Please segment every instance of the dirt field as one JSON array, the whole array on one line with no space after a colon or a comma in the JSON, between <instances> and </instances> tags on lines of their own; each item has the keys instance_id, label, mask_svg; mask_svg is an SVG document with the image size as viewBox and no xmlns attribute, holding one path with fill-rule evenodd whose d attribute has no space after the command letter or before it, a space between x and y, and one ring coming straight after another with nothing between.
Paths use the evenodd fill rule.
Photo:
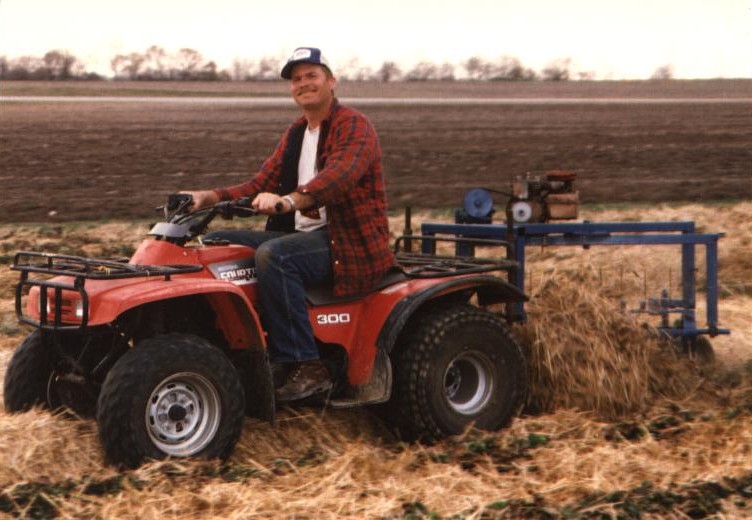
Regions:
<instances>
[{"instance_id":1,"label":"dirt field","mask_svg":"<svg viewBox=\"0 0 752 520\"><path fill-rule=\"evenodd\" d=\"M532 104L464 105L370 104L361 108L373 120L381 139L391 207L457 207L467 189L478 186L504 190L515 176L557 169L576 171L584 202L699 201L752 198L752 103L719 103L718 99L752 99L752 81L693 82L571 83L561 84L343 84L338 93L358 106L357 97L412 97L529 98ZM0 106L0 177L3 187L0 221L9 222L103 218L150 218L152 209L172 190L205 188L240 182L253 172L273 148L286 125L297 115L297 108L199 103L91 103L3 102ZM4 83L1 94L68 95L286 96L284 83L256 84L49 84ZM704 98L709 102L620 103L572 103L570 99L639 98ZM533 101L545 98L568 98L570 103L538 104Z\"/></svg>"}]
</instances>

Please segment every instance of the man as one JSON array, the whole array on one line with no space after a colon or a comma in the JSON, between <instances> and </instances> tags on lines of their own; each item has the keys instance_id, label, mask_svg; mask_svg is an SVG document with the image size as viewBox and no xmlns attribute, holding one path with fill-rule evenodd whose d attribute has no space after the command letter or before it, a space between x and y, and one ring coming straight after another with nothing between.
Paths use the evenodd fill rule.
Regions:
<instances>
[{"instance_id":1,"label":"man","mask_svg":"<svg viewBox=\"0 0 752 520\"><path fill-rule=\"evenodd\" d=\"M332 282L334 296L353 295L367 291L396 264L389 242L385 189L378 138L370 122L359 112L339 104L334 95L336 80L319 48L303 47L295 50L281 71L282 78L289 80L292 96L304 113L286 131L277 147L255 176L243 184L207 191L190 192L196 208L245 196L252 197L252 207L269 216L265 231L222 231L213 233L206 238L222 239L254 247L263 324L268 334L272 361L290 366L284 384L275 392L279 402L304 398L331 389L331 382L326 368L319 358L307 311L305 286Z\"/></svg>"}]
</instances>

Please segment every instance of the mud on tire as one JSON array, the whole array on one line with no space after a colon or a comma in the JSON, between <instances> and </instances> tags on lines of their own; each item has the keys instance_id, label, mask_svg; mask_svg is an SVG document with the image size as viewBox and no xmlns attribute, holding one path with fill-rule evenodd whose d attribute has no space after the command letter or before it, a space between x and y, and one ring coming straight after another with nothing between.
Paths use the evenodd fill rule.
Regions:
<instances>
[{"instance_id":1,"label":"mud on tire","mask_svg":"<svg viewBox=\"0 0 752 520\"><path fill-rule=\"evenodd\" d=\"M121 357L109 373L102 387L98 402L97 419L100 435L108 462L128 467L135 467L148 459L160 459L168 456L183 457L225 458L229 456L242 430L245 404L244 392L236 370L224 353L200 337L181 334L168 334L146 339Z\"/></svg>"},{"instance_id":2,"label":"mud on tire","mask_svg":"<svg viewBox=\"0 0 752 520\"><path fill-rule=\"evenodd\" d=\"M404 440L430 442L461 433L471 424L480 429L496 430L508 424L523 406L527 390L527 372L525 358L520 347L502 321L491 312L466 304L456 304L448 307L437 308L425 313L417 319L401 340L393 360L395 376L392 397L388 405L390 421Z\"/></svg>"}]
</instances>

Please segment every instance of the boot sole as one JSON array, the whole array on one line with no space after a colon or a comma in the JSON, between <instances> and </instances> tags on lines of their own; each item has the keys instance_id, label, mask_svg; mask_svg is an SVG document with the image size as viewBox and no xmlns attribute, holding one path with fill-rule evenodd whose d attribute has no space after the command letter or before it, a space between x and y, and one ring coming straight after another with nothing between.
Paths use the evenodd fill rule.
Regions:
<instances>
[{"instance_id":1,"label":"boot sole","mask_svg":"<svg viewBox=\"0 0 752 520\"><path fill-rule=\"evenodd\" d=\"M275 391L275 398L276 402L281 403L301 400L316 394L327 392L333 387L332 383L327 381L320 384L309 389L304 392L290 396L285 397L283 396L279 396Z\"/></svg>"}]
</instances>

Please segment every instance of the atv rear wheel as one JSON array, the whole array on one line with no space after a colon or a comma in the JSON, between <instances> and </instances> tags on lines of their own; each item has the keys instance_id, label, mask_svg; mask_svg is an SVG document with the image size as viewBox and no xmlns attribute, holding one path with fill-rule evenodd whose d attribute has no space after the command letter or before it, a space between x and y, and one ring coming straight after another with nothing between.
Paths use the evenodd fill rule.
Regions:
<instances>
[{"instance_id":1,"label":"atv rear wheel","mask_svg":"<svg viewBox=\"0 0 752 520\"><path fill-rule=\"evenodd\" d=\"M229 456L241 432L244 417L245 399L237 371L224 353L206 341L196 336L182 334L170 334L150 338L141 342L118 361L109 373L102 387L98 403L97 418L100 436L108 459L112 463L134 468L147 459L159 459L167 457L186 457L225 458Z\"/></svg>"},{"instance_id":2,"label":"atv rear wheel","mask_svg":"<svg viewBox=\"0 0 752 520\"><path fill-rule=\"evenodd\" d=\"M488 311L466 304L461 304L434 310L424 314L407 334L394 359L395 381L390 402L390 415L403 439L431 442L461 433L471 424L484 430L496 430L506 425L521 409L527 392L527 376L525 359L520 347L500 319Z\"/></svg>"},{"instance_id":3,"label":"atv rear wheel","mask_svg":"<svg viewBox=\"0 0 752 520\"><path fill-rule=\"evenodd\" d=\"M48 346L44 344L41 332L37 329L27 336L15 351L7 367L4 382L4 403L6 411L11 413L27 411L35 406L49 407L48 396L48 386L53 373L53 355Z\"/></svg>"}]
</instances>

